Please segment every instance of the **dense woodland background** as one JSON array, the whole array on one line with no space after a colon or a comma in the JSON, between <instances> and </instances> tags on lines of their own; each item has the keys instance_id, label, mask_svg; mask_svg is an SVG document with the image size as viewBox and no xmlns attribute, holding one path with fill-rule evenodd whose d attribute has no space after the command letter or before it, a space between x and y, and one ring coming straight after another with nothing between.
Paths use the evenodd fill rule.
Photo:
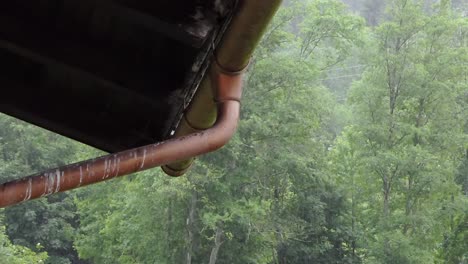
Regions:
<instances>
[{"instance_id":1,"label":"dense woodland background","mask_svg":"<svg viewBox=\"0 0 468 264\"><path fill-rule=\"evenodd\" d=\"M230 263L234 264L265 263L468 263L468 5L466 1L362 0L288 0L281 8L258 49L247 77L240 127L234 139L221 151L201 157L186 177L170 178L157 169L0 210L0 263ZM100 155L98 151L1 114L0 119L0 182L48 168Z\"/></svg>"}]
</instances>

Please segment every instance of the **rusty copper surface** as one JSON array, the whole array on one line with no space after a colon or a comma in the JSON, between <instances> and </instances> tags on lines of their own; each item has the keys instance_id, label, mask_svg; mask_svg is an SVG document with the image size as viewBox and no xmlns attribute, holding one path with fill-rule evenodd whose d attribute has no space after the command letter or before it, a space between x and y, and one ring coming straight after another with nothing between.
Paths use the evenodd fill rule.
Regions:
<instances>
[{"instance_id":1,"label":"rusty copper surface","mask_svg":"<svg viewBox=\"0 0 468 264\"><path fill-rule=\"evenodd\" d=\"M232 136L236 129L239 117L240 106L239 102L242 90L242 74L232 75L214 70L211 77L216 93L215 99L217 103L218 119L212 128L185 136L177 138L92 159L49 170L27 177L0 185L0 207L5 207L29 200L99 182L151 168L177 161L183 160L215 150L223 146Z\"/></svg>"}]
</instances>

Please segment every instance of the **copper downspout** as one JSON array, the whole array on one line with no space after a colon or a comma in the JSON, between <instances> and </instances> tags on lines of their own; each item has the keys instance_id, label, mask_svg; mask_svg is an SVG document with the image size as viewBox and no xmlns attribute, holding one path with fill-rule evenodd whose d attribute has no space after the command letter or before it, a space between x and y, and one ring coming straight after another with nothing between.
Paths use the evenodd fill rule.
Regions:
<instances>
[{"instance_id":1,"label":"copper downspout","mask_svg":"<svg viewBox=\"0 0 468 264\"><path fill-rule=\"evenodd\" d=\"M0 208L37 198L95 183L166 164L173 164L215 150L226 144L235 132L239 117L243 70L246 66L250 57L264 30L281 2L281 0L241 0L239 10L233 19L232 24L224 35L219 47L215 52L215 59L211 66L210 79L205 78L204 82L209 89L203 89L196 94L204 99L192 101L193 108L205 114L206 103L216 105L216 121L213 127L159 143L153 144L68 165L36 174L0 185ZM206 101L207 96L211 98L211 102Z\"/></svg>"},{"instance_id":2,"label":"copper downspout","mask_svg":"<svg viewBox=\"0 0 468 264\"><path fill-rule=\"evenodd\" d=\"M238 9L219 46L220 48L215 51L217 62L226 72L235 72L244 69L248 63L269 22L282 2L281 0L239 0ZM205 80L200 85L199 90L193 100L186 114L176 130L175 137L180 137L198 131L210 128L214 123L216 119L216 108L212 102L213 95L211 94L210 83ZM192 163L194 158L164 165L162 168L169 176L179 176L183 174L188 170Z\"/></svg>"},{"instance_id":3,"label":"copper downspout","mask_svg":"<svg viewBox=\"0 0 468 264\"><path fill-rule=\"evenodd\" d=\"M72 189L140 171L173 162L186 159L218 149L227 143L234 133L238 122L242 89L242 74L236 74L232 75L225 73L215 66L212 72L212 82L216 88L217 94L216 98L217 104L218 118L214 126L207 130L182 137L113 154L108 155L50 170L18 180L5 183L0 186L0 207L4 207L25 201Z\"/></svg>"}]
</instances>

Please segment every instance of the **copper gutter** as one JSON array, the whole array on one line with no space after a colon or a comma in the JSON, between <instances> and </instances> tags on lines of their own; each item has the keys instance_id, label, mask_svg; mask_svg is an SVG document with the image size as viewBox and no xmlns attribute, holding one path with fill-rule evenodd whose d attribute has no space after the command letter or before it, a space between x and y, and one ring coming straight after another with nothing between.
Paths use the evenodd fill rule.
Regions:
<instances>
[{"instance_id":1,"label":"copper gutter","mask_svg":"<svg viewBox=\"0 0 468 264\"><path fill-rule=\"evenodd\" d=\"M213 127L159 143L149 145L64 166L0 185L0 207L5 207L29 200L95 183L166 164L176 164L181 161L189 160L193 157L216 150L226 144L235 132L239 118L240 102L242 91L242 73L248 63L248 61L266 26L282 0L244 0L239 3L240 7L232 21L215 53L215 59L211 66L210 78L204 78L203 85L191 103L187 116L193 111L210 116L205 110L215 109L217 117ZM181 127L188 121L187 117Z\"/></svg>"}]
</instances>

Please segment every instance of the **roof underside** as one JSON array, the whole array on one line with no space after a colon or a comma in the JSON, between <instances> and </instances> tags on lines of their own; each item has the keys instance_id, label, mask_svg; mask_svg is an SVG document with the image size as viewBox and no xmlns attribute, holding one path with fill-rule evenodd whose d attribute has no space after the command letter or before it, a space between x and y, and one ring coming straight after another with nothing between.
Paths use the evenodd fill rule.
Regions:
<instances>
[{"instance_id":1,"label":"roof underside","mask_svg":"<svg viewBox=\"0 0 468 264\"><path fill-rule=\"evenodd\" d=\"M0 111L106 151L113 152L164 140L175 127L204 73L210 53L232 12L234 0L202 0L196 1L178 0L15 0L3 2L0 8L0 84L2 88L0 99Z\"/></svg>"}]
</instances>

